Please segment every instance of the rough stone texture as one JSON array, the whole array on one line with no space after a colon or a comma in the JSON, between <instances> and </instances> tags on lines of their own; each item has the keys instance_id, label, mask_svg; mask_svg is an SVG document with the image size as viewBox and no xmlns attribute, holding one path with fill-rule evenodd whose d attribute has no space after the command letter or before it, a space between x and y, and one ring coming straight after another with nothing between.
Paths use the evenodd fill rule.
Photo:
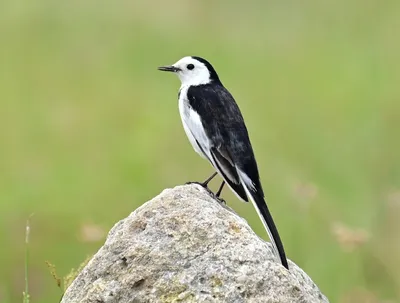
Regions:
<instances>
[{"instance_id":1,"label":"rough stone texture","mask_svg":"<svg viewBox=\"0 0 400 303\"><path fill-rule=\"evenodd\" d=\"M205 190L199 185L193 184L164 190L161 194L143 205L113 227L105 243L68 288L62 300L63 303L80 302L106 303L117 302L127 303L152 302L301 302L307 303L328 301L309 277L299 268L293 262L289 262L290 272L276 262L271 245L263 241L254 233L246 222L227 207L219 203Z\"/></svg>"}]
</instances>

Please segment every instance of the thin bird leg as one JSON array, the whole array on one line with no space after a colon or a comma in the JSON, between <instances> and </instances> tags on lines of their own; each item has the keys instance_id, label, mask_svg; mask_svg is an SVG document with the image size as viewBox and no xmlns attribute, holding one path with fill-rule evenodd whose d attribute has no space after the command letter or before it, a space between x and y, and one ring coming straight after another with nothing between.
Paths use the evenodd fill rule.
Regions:
<instances>
[{"instance_id":1,"label":"thin bird leg","mask_svg":"<svg viewBox=\"0 0 400 303\"><path fill-rule=\"evenodd\" d=\"M208 191L209 193L214 195L210 189L208 188L208 184L217 174L217 172L216 172L212 174L208 179L203 182L195 182L189 181L191 182L187 182L184 184L198 184L200 185Z\"/></svg>"},{"instance_id":2,"label":"thin bird leg","mask_svg":"<svg viewBox=\"0 0 400 303\"><path fill-rule=\"evenodd\" d=\"M214 172L209 178L202 183L200 184L204 187L207 187L208 183L217 175L217 172Z\"/></svg>"},{"instance_id":3,"label":"thin bird leg","mask_svg":"<svg viewBox=\"0 0 400 303\"><path fill-rule=\"evenodd\" d=\"M225 184L225 181L223 181L220 186L216 194L214 195L218 198L219 198L223 188Z\"/></svg>"}]
</instances>

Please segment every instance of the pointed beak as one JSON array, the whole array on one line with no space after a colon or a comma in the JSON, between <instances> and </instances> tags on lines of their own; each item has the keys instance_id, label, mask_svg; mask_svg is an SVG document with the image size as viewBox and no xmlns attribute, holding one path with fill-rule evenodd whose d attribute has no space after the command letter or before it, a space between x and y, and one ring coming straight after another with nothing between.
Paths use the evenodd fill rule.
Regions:
<instances>
[{"instance_id":1,"label":"pointed beak","mask_svg":"<svg viewBox=\"0 0 400 303\"><path fill-rule=\"evenodd\" d=\"M180 69L176 67L172 66L162 66L157 68L159 69L157 70L171 72L176 72L180 71Z\"/></svg>"}]
</instances>

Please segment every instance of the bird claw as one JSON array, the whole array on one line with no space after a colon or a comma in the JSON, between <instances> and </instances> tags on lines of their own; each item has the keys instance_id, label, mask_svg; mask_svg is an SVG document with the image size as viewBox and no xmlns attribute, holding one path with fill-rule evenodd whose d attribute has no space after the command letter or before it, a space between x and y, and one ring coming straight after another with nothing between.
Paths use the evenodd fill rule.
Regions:
<instances>
[{"instance_id":1,"label":"bird claw","mask_svg":"<svg viewBox=\"0 0 400 303\"><path fill-rule=\"evenodd\" d=\"M195 184L202 185L200 186L204 187L204 184L200 183L201 182L190 181L188 182L186 182L185 185Z\"/></svg>"},{"instance_id":2,"label":"bird claw","mask_svg":"<svg viewBox=\"0 0 400 303\"><path fill-rule=\"evenodd\" d=\"M190 182L186 182L185 185L195 184L199 185L209 192L210 194L214 196L215 194L208 188L207 184L201 183L202 182L188 181Z\"/></svg>"},{"instance_id":3,"label":"bird claw","mask_svg":"<svg viewBox=\"0 0 400 303\"><path fill-rule=\"evenodd\" d=\"M220 204L227 205L226 201L223 199L215 195L214 196L214 197Z\"/></svg>"},{"instance_id":4,"label":"bird claw","mask_svg":"<svg viewBox=\"0 0 400 303\"><path fill-rule=\"evenodd\" d=\"M218 196L208 188L208 186L203 183L194 181L188 181L190 182L186 182L185 185L195 184L199 185L205 189L211 196L221 204L226 205L226 201Z\"/></svg>"}]
</instances>

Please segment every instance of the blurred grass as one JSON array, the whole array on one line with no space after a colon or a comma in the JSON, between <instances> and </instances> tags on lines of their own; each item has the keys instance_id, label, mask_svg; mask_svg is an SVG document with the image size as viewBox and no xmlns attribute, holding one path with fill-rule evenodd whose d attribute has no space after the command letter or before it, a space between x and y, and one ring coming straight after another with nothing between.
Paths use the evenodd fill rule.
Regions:
<instances>
[{"instance_id":1,"label":"blurred grass","mask_svg":"<svg viewBox=\"0 0 400 303\"><path fill-rule=\"evenodd\" d=\"M400 92L400 37L400 3L396 1L280 1L168 1L76 1L60 2L45 0L30 2L16 0L0 2L0 238L3 247L0 251L0 302L19 302L24 285L24 239L25 219L32 213L29 269L31 302L55 302L61 294L45 265L46 259L57 265L58 274L66 274L100 246L103 240L86 240L81 234L86 224L93 224L107 230L117 221L163 189L192 180L202 180L212 172L211 167L194 153L183 132L177 108L178 81L175 77L156 72L156 66L173 63L184 55L198 55L209 59L219 72L223 82L237 99L246 120L258 161L265 190L289 257L308 273L332 302L361 302L367 298L373 302L400 301L400 240L398 236L400 208ZM265 238L265 233L251 205L241 203L226 191L223 196ZM345 226L339 234L334 227L338 224ZM357 230L368 236L359 240Z\"/></svg>"}]
</instances>

